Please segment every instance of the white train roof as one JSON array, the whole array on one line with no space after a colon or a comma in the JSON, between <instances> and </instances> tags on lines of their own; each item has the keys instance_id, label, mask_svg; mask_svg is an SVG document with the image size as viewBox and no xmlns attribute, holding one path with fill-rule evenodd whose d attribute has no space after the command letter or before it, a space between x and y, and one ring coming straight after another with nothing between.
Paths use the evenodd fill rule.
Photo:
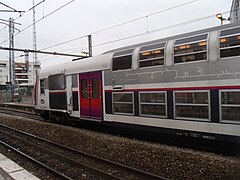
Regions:
<instances>
[{"instance_id":1,"label":"white train roof","mask_svg":"<svg viewBox=\"0 0 240 180\"><path fill-rule=\"evenodd\" d=\"M67 75L70 74L82 73L85 72L102 70L111 68L111 61L113 53L107 53L109 54L105 54L97 56L86 58L78 60L65 63L57 65L51 66L44 68L40 71L40 78L46 78L50 75L64 73Z\"/></svg>"}]
</instances>

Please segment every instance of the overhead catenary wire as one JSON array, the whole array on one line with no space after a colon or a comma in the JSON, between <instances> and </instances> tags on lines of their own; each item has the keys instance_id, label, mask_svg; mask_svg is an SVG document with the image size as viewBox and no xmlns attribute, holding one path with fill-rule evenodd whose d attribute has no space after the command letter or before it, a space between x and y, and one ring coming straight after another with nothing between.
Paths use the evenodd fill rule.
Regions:
<instances>
[{"instance_id":1,"label":"overhead catenary wire","mask_svg":"<svg viewBox=\"0 0 240 180\"><path fill-rule=\"evenodd\" d=\"M125 22L121 23L105 28L98 30L94 32L90 33L92 35L100 33L111 29L125 25L139 20L144 19L147 17L153 16L161 13L166 12L170 10L172 10L186 5L194 3L198 1L201 1L199 0L191 0L193 1L189 1L175 6L158 11L150 14L133 19ZM67 41L62 42L48 47L42 48L40 49L43 50L44 50L55 47L72 42L80 39L83 38L87 37L89 35L82 35L84 36L80 36Z\"/></svg>"},{"instance_id":2,"label":"overhead catenary wire","mask_svg":"<svg viewBox=\"0 0 240 180\"><path fill-rule=\"evenodd\" d=\"M10 9L11 9L11 11L7 10L3 10L3 11L8 12L16 12L21 13L25 11L19 11L1 2L0 3L0 4Z\"/></svg>"},{"instance_id":3,"label":"overhead catenary wire","mask_svg":"<svg viewBox=\"0 0 240 180\"><path fill-rule=\"evenodd\" d=\"M167 26L160 28L149 31L149 29L147 32L139 33L134 35L121 38L110 41L97 44L92 47L97 47L113 43L129 39L141 36L148 34L149 34L162 31L173 28L189 24L196 23L200 21L202 21L210 18L215 17L215 13L214 15L210 15L200 18L187 21L172 25ZM41 61L45 61L50 60L55 58L57 57L53 57L49 58L40 60ZM73 53L83 50L78 48L78 51L73 51L68 53ZM225 11L227 12L222 12L222 14L225 14L230 12L232 11Z\"/></svg>"},{"instance_id":4,"label":"overhead catenary wire","mask_svg":"<svg viewBox=\"0 0 240 180\"><path fill-rule=\"evenodd\" d=\"M32 10L32 8L34 8L40 5L40 4L45 2L45 0L43 0L37 4L33 7L30 8L26 11L25 11L16 18L15 17L14 21L20 18L21 17L22 17L26 14ZM7 27L9 26L5 26L4 28L0 29L0 32L6 28ZM6 40L7 41L10 39ZM3 41L3 43L4 43L4 42Z\"/></svg>"},{"instance_id":5,"label":"overhead catenary wire","mask_svg":"<svg viewBox=\"0 0 240 180\"><path fill-rule=\"evenodd\" d=\"M75 54L62 53L58 52L41 51L39 50L26 49L14 48L4 47L0 46L0 50L5 50L10 51L8 50L23 52L38 53L44 54L57 55L62 56L77 57L83 58L87 57L87 56Z\"/></svg>"},{"instance_id":6,"label":"overhead catenary wire","mask_svg":"<svg viewBox=\"0 0 240 180\"><path fill-rule=\"evenodd\" d=\"M167 26L160 28L149 31L149 30L146 32L141 33L130 36L129 36L122 38L106 42L94 45L93 47L101 46L104 45L112 43L117 42L131 38L132 38L144 35L151 33L153 33L169 29L180 26L189 24L194 23L205 20L211 18L215 16L215 14L213 15L211 15L196 19L191 20L176 24L168 26ZM228 13L231 11L226 11L228 12L223 12L223 14Z\"/></svg>"},{"instance_id":7,"label":"overhead catenary wire","mask_svg":"<svg viewBox=\"0 0 240 180\"><path fill-rule=\"evenodd\" d=\"M68 5L74 2L75 1L77 0L72 0L68 2L56 9L49 13L45 16L36 21L35 24L36 24L43 20L44 19L45 19L50 16L57 12ZM16 36L26 30L32 26L33 26L34 23L31 24L21 30L21 32L15 34L14 36ZM6 40L0 44L1 45L9 40L8 38L7 40Z\"/></svg>"}]
</instances>

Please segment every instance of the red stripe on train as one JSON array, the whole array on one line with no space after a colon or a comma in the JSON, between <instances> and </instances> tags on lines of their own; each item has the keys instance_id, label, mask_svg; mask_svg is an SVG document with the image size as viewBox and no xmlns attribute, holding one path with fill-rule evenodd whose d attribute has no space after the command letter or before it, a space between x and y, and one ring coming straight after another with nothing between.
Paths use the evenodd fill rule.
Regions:
<instances>
[{"instance_id":1,"label":"red stripe on train","mask_svg":"<svg viewBox=\"0 0 240 180\"><path fill-rule=\"evenodd\" d=\"M116 92L120 91L121 92L138 91L172 91L170 90L174 91L179 90L179 91L188 90L213 90L230 89L240 89L240 86L205 86L203 87L185 87L169 88L152 88L136 89L132 89L116 90L118 89L114 90L105 90L105 92Z\"/></svg>"},{"instance_id":2,"label":"red stripe on train","mask_svg":"<svg viewBox=\"0 0 240 180\"><path fill-rule=\"evenodd\" d=\"M51 92L50 90L49 94L66 94L66 91L57 91Z\"/></svg>"}]
</instances>

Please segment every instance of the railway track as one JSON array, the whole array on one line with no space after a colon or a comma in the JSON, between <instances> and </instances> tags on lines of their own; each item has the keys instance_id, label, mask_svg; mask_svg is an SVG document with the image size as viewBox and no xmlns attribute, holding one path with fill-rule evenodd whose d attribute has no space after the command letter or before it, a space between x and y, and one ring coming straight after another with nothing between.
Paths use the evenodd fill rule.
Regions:
<instances>
[{"instance_id":1,"label":"railway track","mask_svg":"<svg viewBox=\"0 0 240 180\"><path fill-rule=\"evenodd\" d=\"M88 179L167 179L144 171L120 164L115 162L91 155L87 153L70 148L62 145L36 136L4 125L0 124L1 138L1 144L9 148L36 163L49 171L53 173L58 177L65 179L79 179L83 178Z\"/></svg>"},{"instance_id":2,"label":"railway track","mask_svg":"<svg viewBox=\"0 0 240 180\"><path fill-rule=\"evenodd\" d=\"M19 110L14 109L10 108L8 108L0 107L0 113L2 113L10 115L22 117L29 118L36 120L41 120L41 121L43 120L40 116L35 114L31 112Z\"/></svg>"},{"instance_id":3,"label":"railway track","mask_svg":"<svg viewBox=\"0 0 240 180\"><path fill-rule=\"evenodd\" d=\"M186 148L191 148L196 150L212 152L218 154L226 154L230 155L239 156L239 152L234 150L240 148L238 144L237 145L225 143L217 143L212 146L212 144L208 142L209 143L202 143L190 141L186 141L186 137L184 140L180 139L178 140L174 139L170 139L167 137L157 137L152 137L152 133L151 133L146 136L148 138L142 138L142 134L136 133L132 134L132 131L128 132L126 129L122 130L115 127L109 129L108 127L106 131L106 129L101 127L95 126L90 123L90 125L87 123L81 123L81 127L95 131L98 131L106 133L114 134L116 135L115 131L116 133L117 130L117 135L122 135L120 136L131 138L135 138L140 140L144 140L161 143ZM35 114L32 112L14 109L10 108L0 107L0 113L2 113L10 115L23 117L46 122L46 120L43 120L39 115ZM67 124L73 127L79 127L79 125L74 119L70 119L72 120ZM55 122L50 120L49 120L49 122Z\"/></svg>"}]
</instances>

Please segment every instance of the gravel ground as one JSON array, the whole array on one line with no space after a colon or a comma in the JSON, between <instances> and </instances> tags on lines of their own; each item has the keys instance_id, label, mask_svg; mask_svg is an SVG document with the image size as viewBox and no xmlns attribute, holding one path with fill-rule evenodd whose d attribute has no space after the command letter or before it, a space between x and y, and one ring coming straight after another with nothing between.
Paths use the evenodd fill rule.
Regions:
<instances>
[{"instance_id":1,"label":"gravel ground","mask_svg":"<svg viewBox=\"0 0 240 180\"><path fill-rule=\"evenodd\" d=\"M0 123L6 124L13 127L23 130L42 137L92 154L121 163L153 173L171 179L236 179L236 180L240 179L240 158L222 156L211 153L202 152L158 144L134 140L129 139L87 130L70 127L31 120L26 118L16 117L0 114ZM0 147L0 151L4 154L5 150ZM34 171L32 167L31 171Z\"/></svg>"}]
</instances>

